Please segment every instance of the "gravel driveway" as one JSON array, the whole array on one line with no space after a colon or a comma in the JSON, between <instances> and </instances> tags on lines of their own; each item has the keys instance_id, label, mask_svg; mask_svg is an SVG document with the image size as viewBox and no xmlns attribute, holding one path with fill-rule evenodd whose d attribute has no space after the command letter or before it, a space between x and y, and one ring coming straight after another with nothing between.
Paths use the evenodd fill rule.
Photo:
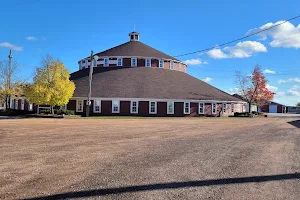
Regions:
<instances>
[{"instance_id":1,"label":"gravel driveway","mask_svg":"<svg viewBox=\"0 0 300 200\"><path fill-rule=\"evenodd\" d=\"M158 119L147 118L143 119L55 119L40 119L6 120L0 121L0 199L120 199L269 199L300 199L300 119L286 118L255 118L251 119L221 118L192 118Z\"/></svg>"}]
</instances>

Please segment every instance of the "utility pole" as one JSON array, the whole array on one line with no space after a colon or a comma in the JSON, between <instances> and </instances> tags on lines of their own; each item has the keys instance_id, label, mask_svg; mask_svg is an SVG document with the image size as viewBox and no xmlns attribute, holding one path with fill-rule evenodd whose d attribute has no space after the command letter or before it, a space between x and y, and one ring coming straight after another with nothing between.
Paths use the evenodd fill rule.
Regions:
<instances>
[{"instance_id":1,"label":"utility pole","mask_svg":"<svg viewBox=\"0 0 300 200\"><path fill-rule=\"evenodd\" d=\"M94 57L94 53L95 52L91 51L90 62L89 78L89 84L88 95L86 105L86 117L88 117L90 113L91 99L91 92L92 82L93 66Z\"/></svg>"},{"instance_id":2,"label":"utility pole","mask_svg":"<svg viewBox=\"0 0 300 200\"><path fill-rule=\"evenodd\" d=\"M7 86L8 84L8 89L10 92L11 88L11 83L12 67L12 60L13 56L12 55L12 50L10 50L10 53L8 57L9 59L9 68L8 81ZM9 95L7 95L7 107L5 107L10 109L11 100L11 96Z\"/></svg>"}]
</instances>

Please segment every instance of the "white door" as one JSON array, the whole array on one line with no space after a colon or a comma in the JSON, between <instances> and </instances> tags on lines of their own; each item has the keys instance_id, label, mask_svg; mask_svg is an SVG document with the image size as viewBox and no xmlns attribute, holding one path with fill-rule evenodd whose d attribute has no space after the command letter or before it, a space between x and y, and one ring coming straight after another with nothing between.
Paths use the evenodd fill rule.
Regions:
<instances>
[{"instance_id":1,"label":"white door","mask_svg":"<svg viewBox=\"0 0 300 200\"><path fill-rule=\"evenodd\" d=\"M277 113L277 105L269 105L269 113Z\"/></svg>"}]
</instances>

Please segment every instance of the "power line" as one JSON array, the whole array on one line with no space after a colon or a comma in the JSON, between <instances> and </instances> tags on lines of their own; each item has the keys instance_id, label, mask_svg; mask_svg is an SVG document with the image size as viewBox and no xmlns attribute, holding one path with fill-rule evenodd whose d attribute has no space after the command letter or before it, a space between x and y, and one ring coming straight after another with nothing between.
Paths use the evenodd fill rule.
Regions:
<instances>
[{"instance_id":1,"label":"power line","mask_svg":"<svg viewBox=\"0 0 300 200\"><path fill-rule=\"evenodd\" d=\"M245 36L228 42L223 43L219 45L217 45L217 47L220 47L236 42L258 34L265 31L269 30L273 28L281 25L288 22L298 18L300 17L300 15L293 17L282 22L278 24L276 24L267 28L264 29L251 34ZM180 57L193 54L204 52L215 49L216 47L215 45L214 47L211 47L204 49L196 51L183 54L175 56L173 57Z\"/></svg>"}]
</instances>

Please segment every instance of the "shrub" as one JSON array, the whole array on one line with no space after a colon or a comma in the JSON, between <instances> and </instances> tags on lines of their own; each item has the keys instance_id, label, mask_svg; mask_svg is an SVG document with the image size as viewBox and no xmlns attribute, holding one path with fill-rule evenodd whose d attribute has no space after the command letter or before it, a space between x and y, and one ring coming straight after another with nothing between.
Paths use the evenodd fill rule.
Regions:
<instances>
[{"instance_id":1,"label":"shrub","mask_svg":"<svg viewBox=\"0 0 300 200\"><path fill-rule=\"evenodd\" d=\"M74 110L63 110L59 109L61 110L56 110L56 114L61 115L63 114L68 115L75 115L75 114Z\"/></svg>"},{"instance_id":2,"label":"shrub","mask_svg":"<svg viewBox=\"0 0 300 200\"><path fill-rule=\"evenodd\" d=\"M43 110L39 110L39 114L51 114L51 110L49 109L45 109Z\"/></svg>"}]
</instances>

